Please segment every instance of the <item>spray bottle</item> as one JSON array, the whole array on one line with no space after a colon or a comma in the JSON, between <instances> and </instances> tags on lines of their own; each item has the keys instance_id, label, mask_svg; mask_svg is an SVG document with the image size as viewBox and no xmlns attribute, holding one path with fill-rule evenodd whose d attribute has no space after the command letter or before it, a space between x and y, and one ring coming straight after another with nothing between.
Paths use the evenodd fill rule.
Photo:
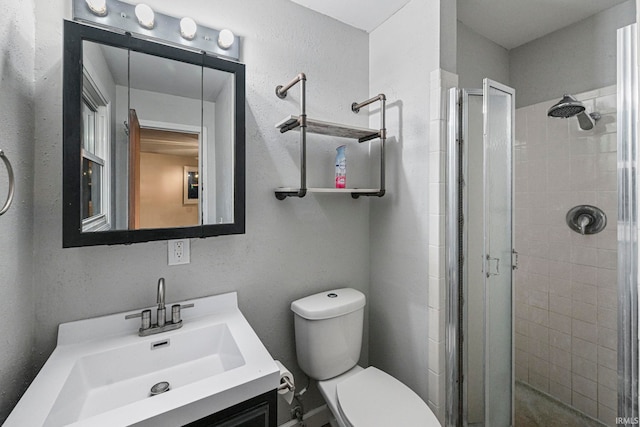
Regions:
<instances>
[{"instance_id":1,"label":"spray bottle","mask_svg":"<svg viewBox=\"0 0 640 427\"><path fill-rule=\"evenodd\" d=\"M342 145L336 148L336 152L337 151L335 163L335 188L346 188L346 156L345 152L346 148L346 145Z\"/></svg>"}]
</instances>

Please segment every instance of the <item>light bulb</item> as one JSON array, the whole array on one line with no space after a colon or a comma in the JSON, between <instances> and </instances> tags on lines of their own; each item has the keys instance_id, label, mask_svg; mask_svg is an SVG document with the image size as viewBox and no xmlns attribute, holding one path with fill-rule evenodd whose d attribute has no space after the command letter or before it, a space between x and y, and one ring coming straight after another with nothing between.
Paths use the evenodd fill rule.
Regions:
<instances>
[{"instance_id":1,"label":"light bulb","mask_svg":"<svg viewBox=\"0 0 640 427\"><path fill-rule=\"evenodd\" d=\"M155 23L154 19L155 15L152 9L148 5L140 3L135 8L135 14L138 19L139 24L145 28L150 29L154 27Z\"/></svg>"},{"instance_id":2,"label":"light bulb","mask_svg":"<svg viewBox=\"0 0 640 427\"><path fill-rule=\"evenodd\" d=\"M85 0L90 10L94 15L101 16L105 16L107 13L106 0Z\"/></svg>"},{"instance_id":3,"label":"light bulb","mask_svg":"<svg viewBox=\"0 0 640 427\"><path fill-rule=\"evenodd\" d=\"M230 48L233 44L235 39L234 33L227 29L224 29L220 31L217 43L220 48L225 49L225 50Z\"/></svg>"},{"instance_id":4,"label":"light bulb","mask_svg":"<svg viewBox=\"0 0 640 427\"><path fill-rule=\"evenodd\" d=\"M193 19L188 17L183 17L180 22L180 31L182 37L188 40L194 40L197 30L197 24Z\"/></svg>"}]
</instances>

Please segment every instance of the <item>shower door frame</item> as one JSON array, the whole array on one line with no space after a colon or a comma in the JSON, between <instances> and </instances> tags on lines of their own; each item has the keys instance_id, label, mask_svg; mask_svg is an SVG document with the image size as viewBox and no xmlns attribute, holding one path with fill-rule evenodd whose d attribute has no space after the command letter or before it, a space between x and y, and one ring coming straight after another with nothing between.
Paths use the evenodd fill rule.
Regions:
<instances>
[{"instance_id":1,"label":"shower door frame","mask_svg":"<svg viewBox=\"0 0 640 427\"><path fill-rule=\"evenodd\" d=\"M485 78L484 89L449 89L448 95L446 209L446 249L447 299L446 348L446 384L445 426L464 426L468 419L468 402L467 389L463 380L466 369L466 359L463 359L465 343L463 334L466 309L463 303L464 275L464 255L467 251L468 230L465 220L468 215L468 203L464 181L468 168L468 149L463 137L469 135L469 97L480 96L483 100L483 173L483 187L486 186L487 100L483 97L488 94L488 88L492 87L510 95L511 99L510 111L511 115L510 128L511 150L513 150L515 110L515 95L513 89ZM511 354L511 426L514 419L514 396L513 389L515 376L513 292L513 259L509 259L508 267L511 275L511 305L510 309L511 331L511 344L509 350ZM511 222L513 222L514 173L513 151L508 156L510 172L508 189L511 199ZM483 363L483 387L486 396L487 386L486 363ZM488 412L486 399L483 395L483 418L486 422ZM486 220L483 232L484 237L483 250L487 250L486 243L487 235ZM487 215L486 194L483 198L483 215ZM513 249L513 224L510 235L510 253ZM483 361L486 358L486 335L484 335ZM487 277L483 281L485 288L485 298L483 304L486 310L486 291ZM483 270L488 266L484 263ZM486 312L484 320L486 326Z\"/></svg>"},{"instance_id":2,"label":"shower door frame","mask_svg":"<svg viewBox=\"0 0 640 427\"><path fill-rule=\"evenodd\" d=\"M639 416L639 362L638 349L639 345L638 328L638 264L639 260L638 241L638 121L639 101L637 23L617 30L617 111L618 211L618 411L617 416L636 421Z\"/></svg>"}]
</instances>

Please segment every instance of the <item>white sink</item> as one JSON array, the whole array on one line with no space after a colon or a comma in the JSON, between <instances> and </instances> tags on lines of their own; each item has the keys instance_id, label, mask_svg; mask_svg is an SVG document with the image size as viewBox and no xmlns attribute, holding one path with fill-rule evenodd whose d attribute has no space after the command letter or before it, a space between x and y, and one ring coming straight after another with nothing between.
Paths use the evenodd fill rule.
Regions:
<instances>
[{"instance_id":1,"label":"white sink","mask_svg":"<svg viewBox=\"0 0 640 427\"><path fill-rule=\"evenodd\" d=\"M276 388L279 382L278 368L238 308L236 293L187 301L195 304L194 308L183 311L184 326L180 329L144 337L137 336L139 321L124 320L124 313L60 325L57 347L43 368L3 426L56 426L65 425L82 426L111 425L178 425L190 422ZM168 382L171 390L155 396L150 395L151 387L162 382Z\"/></svg>"}]
</instances>

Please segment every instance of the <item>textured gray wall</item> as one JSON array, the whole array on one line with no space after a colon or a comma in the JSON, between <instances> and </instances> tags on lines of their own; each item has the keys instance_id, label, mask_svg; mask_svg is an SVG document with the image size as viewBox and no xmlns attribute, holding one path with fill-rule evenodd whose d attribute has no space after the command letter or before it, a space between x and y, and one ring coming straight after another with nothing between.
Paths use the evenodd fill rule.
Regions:
<instances>
[{"instance_id":1,"label":"textured gray wall","mask_svg":"<svg viewBox=\"0 0 640 427\"><path fill-rule=\"evenodd\" d=\"M285 83L302 70L308 74L308 115L363 126L368 124L367 114L354 115L349 108L352 102L368 98L368 34L284 0L227 2L206 0L179 2L171 0L147 0L154 9L177 16L192 16L200 23L217 28L229 28L242 38L242 60L247 66L246 130L247 140L247 222L246 235L197 239L191 241L191 265L167 267L167 242L154 242L130 245L61 249L62 87L62 23L68 12L68 0L37 2L36 57L36 91L39 101L36 107L35 237L36 343L37 366L43 363L54 348L58 323L142 307L154 303L156 278L167 278L167 300L172 301L238 290L240 307L274 358L279 359L294 372L300 384L306 383L296 363L291 300L334 287L352 286L369 294L369 200L332 195L316 196L278 201L273 194L274 187L296 185L299 149L297 133L281 135L273 124L298 110L299 88L295 88L285 101L274 96L275 85ZM333 181L333 162L338 141L309 137L310 184L327 185ZM348 145L350 184L362 185L368 182L368 146ZM306 410L323 403L314 386L305 397ZM289 419L288 410L280 410L280 423ZM364 347L363 363L369 350Z\"/></svg>"},{"instance_id":2,"label":"textured gray wall","mask_svg":"<svg viewBox=\"0 0 640 427\"><path fill-rule=\"evenodd\" d=\"M457 66L457 30L456 26L457 16L457 2L453 1L441 0L439 4L440 15L438 24L439 32L439 54L440 68L452 73L456 73ZM435 35L431 35L433 38Z\"/></svg>"},{"instance_id":3,"label":"textured gray wall","mask_svg":"<svg viewBox=\"0 0 640 427\"><path fill-rule=\"evenodd\" d=\"M487 77L491 79L507 85L510 83L509 68L509 51L497 44L472 30L459 21L457 23L457 71L459 78L459 87L470 89L482 89L483 79Z\"/></svg>"},{"instance_id":4,"label":"textured gray wall","mask_svg":"<svg viewBox=\"0 0 640 427\"><path fill-rule=\"evenodd\" d=\"M630 0L620 5L611 8L577 23L521 46L510 51L510 84L517 90L516 98L517 108L556 98L560 99L564 93L578 93L611 85L616 83L616 30L635 22L636 13L635 0Z\"/></svg>"},{"instance_id":5,"label":"textured gray wall","mask_svg":"<svg viewBox=\"0 0 640 427\"><path fill-rule=\"evenodd\" d=\"M0 219L0 242L2 246L0 258L0 299L2 306L0 313L0 323L3 329L0 347L0 424L4 420L34 375L31 356L34 341L33 266L32 252L33 200L33 158L34 136L33 131L34 109L34 28L33 1L27 0L20 2L0 2L0 147L11 161L16 179L15 197L12 207ZM4 204L8 189L7 173L4 164L0 162L0 204Z\"/></svg>"}]
</instances>

